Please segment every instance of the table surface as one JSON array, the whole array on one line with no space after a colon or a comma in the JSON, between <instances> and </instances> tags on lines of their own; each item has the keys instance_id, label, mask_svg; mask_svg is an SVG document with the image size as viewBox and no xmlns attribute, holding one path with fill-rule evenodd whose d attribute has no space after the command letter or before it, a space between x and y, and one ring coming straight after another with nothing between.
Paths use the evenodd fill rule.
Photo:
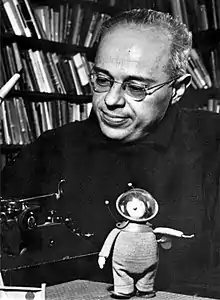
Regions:
<instances>
[{"instance_id":1,"label":"table surface","mask_svg":"<svg viewBox=\"0 0 220 300\"><path fill-rule=\"evenodd\" d=\"M68 282L57 285L46 287L46 300L100 300L113 299L110 295L109 289L112 285L105 283L99 282L95 282L83 280L77 280ZM215 298L208 298L193 296L185 295L174 293L158 291L156 295L155 300L184 300L188 299L195 300L209 300ZM143 298L137 296L130 298L136 300L143 300Z\"/></svg>"}]
</instances>

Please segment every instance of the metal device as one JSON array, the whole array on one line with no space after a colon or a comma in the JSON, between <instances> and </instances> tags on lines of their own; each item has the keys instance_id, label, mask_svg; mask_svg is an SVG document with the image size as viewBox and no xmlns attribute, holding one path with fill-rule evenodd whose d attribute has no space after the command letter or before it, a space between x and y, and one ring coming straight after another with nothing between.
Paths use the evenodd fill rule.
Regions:
<instances>
[{"instance_id":1,"label":"metal device","mask_svg":"<svg viewBox=\"0 0 220 300\"><path fill-rule=\"evenodd\" d=\"M83 276L82 273L86 272L86 267L82 268L80 264L83 260L85 266L89 266L91 260L96 261L92 257L98 253L91 240L93 233L83 232L76 225L70 216L62 216L57 213L56 208L57 201L62 201L64 179L58 183L58 187L56 192L22 199L6 199L1 198L0 225L1 245L1 272L6 285L29 285L34 286L43 282L50 284L54 284L69 280ZM53 208L45 211L41 208L49 201L54 203Z\"/></svg>"}]
</instances>

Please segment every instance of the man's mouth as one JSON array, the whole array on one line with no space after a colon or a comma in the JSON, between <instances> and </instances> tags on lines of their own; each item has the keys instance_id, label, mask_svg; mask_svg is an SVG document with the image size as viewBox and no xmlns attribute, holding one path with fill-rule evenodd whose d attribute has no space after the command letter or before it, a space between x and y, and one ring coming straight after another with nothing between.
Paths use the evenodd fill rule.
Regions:
<instances>
[{"instance_id":1,"label":"man's mouth","mask_svg":"<svg viewBox=\"0 0 220 300\"><path fill-rule=\"evenodd\" d=\"M116 114L109 113L103 112L102 111L101 117L102 121L106 124L113 127L118 127L123 125L127 122L128 118L124 116Z\"/></svg>"}]
</instances>

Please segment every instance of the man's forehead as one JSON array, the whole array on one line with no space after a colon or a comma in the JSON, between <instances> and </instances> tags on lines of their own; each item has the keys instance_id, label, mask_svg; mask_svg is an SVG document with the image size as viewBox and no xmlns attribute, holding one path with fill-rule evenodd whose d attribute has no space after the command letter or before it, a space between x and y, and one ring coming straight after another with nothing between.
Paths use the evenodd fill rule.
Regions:
<instances>
[{"instance_id":1,"label":"man's forehead","mask_svg":"<svg viewBox=\"0 0 220 300\"><path fill-rule=\"evenodd\" d=\"M113 30L104 37L100 46L96 60L96 63L107 66L113 64L118 67L135 69L140 71L144 68L148 68L150 73L156 70L163 70L167 64L170 54L170 38L168 32L149 26L145 28L136 26L134 27L119 27Z\"/></svg>"},{"instance_id":2,"label":"man's forehead","mask_svg":"<svg viewBox=\"0 0 220 300\"><path fill-rule=\"evenodd\" d=\"M162 47L167 48L171 45L172 39L171 35L168 30L167 28L163 28L158 26L148 25L142 25L130 24L126 26L124 25L119 25L116 27L110 30L103 38L101 44L101 46L110 40L119 38L119 41L126 43L129 39L130 38L131 40L137 38L137 40L141 40L144 44L144 42L150 44L152 43L156 45L160 48Z\"/></svg>"}]
</instances>

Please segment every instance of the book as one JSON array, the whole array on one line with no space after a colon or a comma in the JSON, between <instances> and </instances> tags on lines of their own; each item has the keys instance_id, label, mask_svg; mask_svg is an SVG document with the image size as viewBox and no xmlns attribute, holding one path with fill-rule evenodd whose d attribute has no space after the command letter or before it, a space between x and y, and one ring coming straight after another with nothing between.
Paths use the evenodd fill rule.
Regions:
<instances>
[{"instance_id":1,"label":"book","mask_svg":"<svg viewBox=\"0 0 220 300\"><path fill-rule=\"evenodd\" d=\"M31 54L32 51L23 50L21 53L22 62L24 71L25 83L28 91L40 91L40 87L38 81L37 76L35 72L33 67L33 63L32 59Z\"/></svg>"},{"instance_id":2,"label":"book","mask_svg":"<svg viewBox=\"0 0 220 300\"><path fill-rule=\"evenodd\" d=\"M83 95L83 91L81 85L78 73L75 66L74 62L71 58L67 60L69 61L68 62L70 69L73 79L76 91L76 94L79 95Z\"/></svg>"},{"instance_id":3,"label":"book","mask_svg":"<svg viewBox=\"0 0 220 300\"><path fill-rule=\"evenodd\" d=\"M189 57L188 61L189 61L188 69L194 78L195 82L197 83L199 88L204 89L202 88L207 89L208 87L208 86L202 75L200 70L197 67L195 63L192 58L193 57Z\"/></svg>"},{"instance_id":4,"label":"book","mask_svg":"<svg viewBox=\"0 0 220 300\"><path fill-rule=\"evenodd\" d=\"M85 37L84 43L84 47L91 47L91 43L95 28L99 19L100 13L98 12L93 12L92 16L87 33Z\"/></svg>"},{"instance_id":5,"label":"book","mask_svg":"<svg viewBox=\"0 0 220 300\"><path fill-rule=\"evenodd\" d=\"M73 6L71 6L67 3L65 6L65 10L64 27L63 40L66 44L67 43L71 40L73 28L72 24L73 18Z\"/></svg>"},{"instance_id":6,"label":"book","mask_svg":"<svg viewBox=\"0 0 220 300\"><path fill-rule=\"evenodd\" d=\"M90 24L92 20L93 16L93 12L90 6L88 5L83 7L83 12L82 19L78 22L81 22L81 26L78 31L78 35L79 37L77 41L78 41L78 45L83 46L84 46L86 36L88 32Z\"/></svg>"},{"instance_id":7,"label":"book","mask_svg":"<svg viewBox=\"0 0 220 300\"><path fill-rule=\"evenodd\" d=\"M215 5L216 12L217 22L217 28L220 29L220 1L218 0L216 0Z\"/></svg>"},{"instance_id":8,"label":"book","mask_svg":"<svg viewBox=\"0 0 220 300\"><path fill-rule=\"evenodd\" d=\"M16 145L17 144L22 144L22 140L21 135L19 121L17 117L17 112L12 99L11 98L6 100L5 101L5 105L6 115L8 122L8 129L10 137L11 143L12 144Z\"/></svg>"},{"instance_id":9,"label":"book","mask_svg":"<svg viewBox=\"0 0 220 300\"><path fill-rule=\"evenodd\" d=\"M2 58L0 61L0 75L1 73L0 80L0 87L1 87L5 84L7 80L6 79L6 72L5 67L2 61L4 60Z\"/></svg>"},{"instance_id":10,"label":"book","mask_svg":"<svg viewBox=\"0 0 220 300\"><path fill-rule=\"evenodd\" d=\"M22 61L19 48L18 49L18 44L15 42L14 41L11 45L13 52L13 54L16 66L16 72L20 72L23 68Z\"/></svg>"},{"instance_id":11,"label":"book","mask_svg":"<svg viewBox=\"0 0 220 300\"><path fill-rule=\"evenodd\" d=\"M53 62L52 54L49 52L44 53L45 57L44 56L46 63L47 67L50 78L54 88L54 92L59 93L65 92L65 90L62 85L62 83L59 76L58 76L54 61Z\"/></svg>"},{"instance_id":12,"label":"book","mask_svg":"<svg viewBox=\"0 0 220 300\"><path fill-rule=\"evenodd\" d=\"M217 0L208 0L210 1L206 1L207 16L208 22L208 27L213 29L215 29L213 30L218 29L217 11L217 7L216 2L220 1L219 0L215 1Z\"/></svg>"},{"instance_id":13,"label":"book","mask_svg":"<svg viewBox=\"0 0 220 300\"><path fill-rule=\"evenodd\" d=\"M171 4L172 14L175 18L178 18L183 24L184 22L181 6L181 0L171 0Z\"/></svg>"},{"instance_id":14,"label":"book","mask_svg":"<svg viewBox=\"0 0 220 300\"><path fill-rule=\"evenodd\" d=\"M203 87L199 80L195 74L193 70L193 69L190 64L188 64L187 69L187 70L191 75L192 76L191 83L194 89L198 89L198 88L202 89Z\"/></svg>"},{"instance_id":15,"label":"book","mask_svg":"<svg viewBox=\"0 0 220 300\"><path fill-rule=\"evenodd\" d=\"M31 5L30 4L29 0L16 0L18 3L20 7L20 10L22 14L26 24L29 29L31 36L36 38L41 39L42 37L41 33L38 26L34 12Z\"/></svg>"},{"instance_id":16,"label":"book","mask_svg":"<svg viewBox=\"0 0 220 300\"><path fill-rule=\"evenodd\" d=\"M205 3L200 3L202 4L198 4L198 30L201 31L208 30L209 28L208 18L207 13L207 8Z\"/></svg>"},{"instance_id":17,"label":"book","mask_svg":"<svg viewBox=\"0 0 220 300\"><path fill-rule=\"evenodd\" d=\"M6 83L11 77L13 75L10 68L8 67L10 64L8 56L6 49L6 48L4 45L1 49L1 57L4 59L1 59L1 63L3 71L2 75L4 79L4 83Z\"/></svg>"},{"instance_id":18,"label":"book","mask_svg":"<svg viewBox=\"0 0 220 300\"><path fill-rule=\"evenodd\" d=\"M14 55L13 50L11 46L12 45L6 45L5 47L8 59L8 68L10 69L10 73L11 73L10 77L14 75L14 74L18 72L16 64ZM20 89L20 79L19 82L18 82L14 85L13 89L18 90Z\"/></svg>"},{"instance_id":19,"label":"book","mask_svg":"<svg viewBox=\"0 0 220 300\"><path fill-rule=\"evenodd\" d=\"M181 10L182 14L183 23L187 25L186 26L189 28L188 12L187 9L186 1L184 0L180 0L181 2L180 1L181 6Z\"/></svg>"},{"instance_id":20,"label":"book","mask_svg":"<svg viewBox=\"0 0 220 300\"><path fill-rule=\"evenodd\" d=\"M50 38L48 38L52 41L55 41L55 37L54 24L54 11L53 7L49 7L49 22L50 32L49 30L50 34Z\"/></svg>"},{"instance_id":21,"label":"book","mask_svg":"<svg viewBox=\"0 0 220 300\"><path fill-rule=\"evenodd\" d=\"M54 36L54 40L55 42L59 42L59 27L60 23L59 22L59 18L60 12L54 8L53 11L53 20Z\"/></svg>"},{"instance_id":22,"label":"book","mask_svg":"<svg viewBox=\"0 0 220 300\"><path fill-rule=\"evenodd\" d=\"M31 127L32 131L32 133L34 136L34 138L36 138L40 136L42 132L42 128L40 118L41 120L41 116L39 112L39 102L31 102L30 104L29 102L28 112L29 110L29 115L31 115L30 122Z\"/></svg>"},{"instance_id":23,"label":"book","mask_svg":"<svg viewBox=\"0 0 220 300\"><path fill-rule=\"evenodd\" d=\"M185 4L187 13L188 23L188 28L191 32L195 33L198 32L198 1L200 0L185 0Z\"/></svg>"},{"instance_id":24,"label":"book","mask_svg":"<svg viewBox=\"0 0 220 300\"><path fill-rule=\"evenodd\" d=\"M77 3L74 8L74 16L73 21L71 25L73 30L72 34L71 39L69 42L72 44L79 45L80 37L80 32L82 24L84 14L84 10L82 5L81 3Z\"/></svg>"},{"instance_id":25,"label":"book","mask_svg":"<svg viewBox=\"0 0 220 300\"><path fill-rule=\"evenodd\" d=\"M39 33L41 39L47 40L48 38L47 34L44 29L39 15L34 11L33 12L33 13L35 17L36 25L38 29Z\"/></svg>"},{"instance_id":26,"label":"book","mask_svg":"<svg viewBox=\"0 0 220 300\"><path fill-rule=\"evenodd\" d=\"M68 64L66 63L66 59L65 59L60 56L58 61L57 63L57 67L61 78L64 86L65 88L66 93L76 95L76 92L73 79L72 76L71 71Z\"/></svg>"},{"instance_id":27,"label":"book","mask_svg":"<svg viewBox=\"0 0 220 300\"><path fill-rule=\"evenodd\" d=\"M196 66L200 71L201 75L204 79L208 87L212 87L212 82L208 72L204 64L202 59L199 55L195 48L192 48L190 54L190 55L192 58Z\"/></svg>"},{"instance_id":28,"label":"book","mask_svg":"<svg viewBox=\"0 0 220 300\"><path fill-rule=\"evenodd\" d=\"M81 53L76 53L78 54L73 55L73 60L77 71L79 76L80 81L83 91L84 94L87 95L91 94L91 90L90 85L89 75L86 70L86 68L83 61Z\"/></svg>"},{"instance_id":29,"label":"book","mask_svg":"<svg viewBox=\"0 0 220 300\"><path fill-rule=\"evenodd\" d=\"M46 57L45 53L41 50L37 51L35 51L35 55L36 54L38 58L38 62L39 62L42 74L45 84L46 92L51 93L52 93L56 92L55 85L54 87L53 83L50 72L49 73L49 68L50 66L46 58Z\"/></svg>"},{"instance_id":30,"label":"book","mask_svg":"<svg viewBox=\"0 0 220 300\"><path fill-rule=\"evenodd\" d=\"M22 59L22 63L25 71L23 73L23 79L22 81L23 89L29 91L33 91L35 90L32 83L30 75L28 69L27 63L25 59L23 57Z\"/></svg>"},{"instance_id":31,"label":"book","mask_svg":"<svg viewBox=\"0 0 220 300\"><path fill-rule=\"evenodd\" d=\"M24 13L18 0L10 0L13 2L17 16L17 18L19 18L21 23L23 27L24 33L25 36L30 37L32 36L32 34L29 27L28 27L26 19Z\"/></svg>"},{"instance_id":32,"label":"book","mask_svg":"<svg viewBox=\"0 0 220 300\"><path fill-rule=\"evenodd\" d=\"M45 39L50 39L50 34L49 17L49 10L48 6L42 5L44 6L41 6L33 7L34 15L35 13L37 24L38 22L38 28L40 23L41 25L41 36Z\"/></svg>"},{"instance_id":33,"label":"book","mask_svg":"<svg viewBox=\"0 0 220 300\"><path fill-rule=\"evenodd\" d=\"M10 22L13 29L15 35L26 35L24 28L23 21L22 21L17 9L16 8L13 1L11 0L3 0L3 6Z\"/></svg>"},{"instance_id":34,"label":"book","mask_svg":"<svg viewBox=\"0 0 220 300\"><path fill-rule=\"evenodd\" d=\"M34 133L30 124L31 120L29 117L27 110L27 106L26 106L23 98L19 97L20 98L14 98L16 108L17 108L18 115L20 123L22 138L24 144L27 144L33 141L34 139Z\"/></svg>"},{"instance_id":35,"label":"book","mask_svg":"<svg viewBox=\"0 0 220 300\"><path fill-rule=\"evenodd\" d=\"M3 129L4 143L8 145L12 143L9 130L9 125L10 127L9 122L7 117L6 108L6 103L7 102L3 101L0 107L1 109L1 113Z\"/></svg>"},{"instance_id":36,"label":"book","mask_svg":"<svg viewBox=\"0 0 220 300\"><path fill-rule=\"evenodd\" d=\"M59 21L58 28L58 41L62 43L63 41L64 43L64 38L63 34L64 30L64 20L65 14L64 16L65 12L65 5L63 4L61 4L59 8L59 18L58 23Z\"/></svg>"},{"instance_id":37,"label":"book","mask_svg":"<svg viewBox=\"0 0 220 300\"><path fill-rule=\"evenodd\" d=\"M102 13L99 16L98 21L97 19L96 25L93 31L93 35L90 43L90 47L93 47L95 44L97 40L99 35L100 29L104 21L110 18L110 16L108 14Z\"/></svg>"},{"instance_id":38,"label":"book","mask_svg":"<svg viewBox=\"0 0 220 300\"><path fill-rule=\"evenodd\" d=\"M218 48L213 50L210 53L210 62L211 76L213 84L213 87L218 88L220 88L220 49Z\"/></svg>"},{"instance_id":39,"label":"book","mask_svg":"<svg viewBox=\"0 0 220 300\"><path fill-rule=\"evenodd\" d=\"M55 53L48 53L50 52L46 53L47 57L49 61L50 64L51 62L51 66L54 76L54 80L57 91L59 93L65 94L66 92L66 90L62 81L62 79L59 73L59 71L57 67L57 64L59 60L58 55Z\"/></svg>"},{"instance_id":40,"label":"book","mask_svg":"<svg viewBox=\"0 0 220 300\"><path fill-rule=\"evenodd\" d=\"M57 54L55 53L53 53L51 54L52 60L54 63L54 67L57 77L59 81L60 86L61 88L60 93L62 93L66 94L67 92L67 91L63 82L63 80L59 71L58 65L59 61L59 58Z\"/></svg>"},{"instance_id":41,"label":"book","mask_svg":"<svg viewBox=\"0 0 220 300\"><path fill-rule=\"evenodd\" d=\"M39 52L37 57L36 55L36 51L31 50L33 49L28 49L27 52L29 65L31 72L33 72L35 79L36 77L37 87L39 88L38 91L43 92L47 92L47 88L45 86L44 79L42 74L41 67L38 61L39 56Z\"/></svg>"},{"instance_id":42,"label":"book","mask_svg":"<svg viewBox=\"0 0 220 300\"><path fill-rule=\"evenodd\" d=\"M13 34L14 32L12 25L8 16L5 10L2 2L1 1L0 8L1 23L0 21L1 28L1 31L2 33L6 33Z\"/></svg>"},{"instance_id":43,"label":"book","mask_svg":"<svg viewBox=\"0 0 220 300\"><path fill-rule=\"evenodd\" d=\"M38 106L40 115L40 119L39 117L41 124L42 132L44 132L52 129L53 128L52 125L52 119L51 121L48 107L48 103L46 102L38 102Z\"/></svg>"},{"instance_id":44,"label":"book","mask_svg":"<svg viewBox=\"0 0 220 300\"><path fill-rule=\"evenodd\" d=\"M43 54L42 50L38 50L32 51L31 49L27 50L30 52L32 58L33 66L35 72L37 76L40 89L41 92L53 93L55 91L50 77L48 71L47 66L44 59L44 52Z\"/></svg>"},{"instance_id":45,"label":"book","mask_svg":"<svg viewBox=\"0 0 220 300\"><path fill-rule=\"evenodd\" d=\"M208 110L214 112L218 113L219 112L218 101L217 99L210 98L209 100L208 98L208 102L207 106Z\"/></svg>"}]
</instances>

